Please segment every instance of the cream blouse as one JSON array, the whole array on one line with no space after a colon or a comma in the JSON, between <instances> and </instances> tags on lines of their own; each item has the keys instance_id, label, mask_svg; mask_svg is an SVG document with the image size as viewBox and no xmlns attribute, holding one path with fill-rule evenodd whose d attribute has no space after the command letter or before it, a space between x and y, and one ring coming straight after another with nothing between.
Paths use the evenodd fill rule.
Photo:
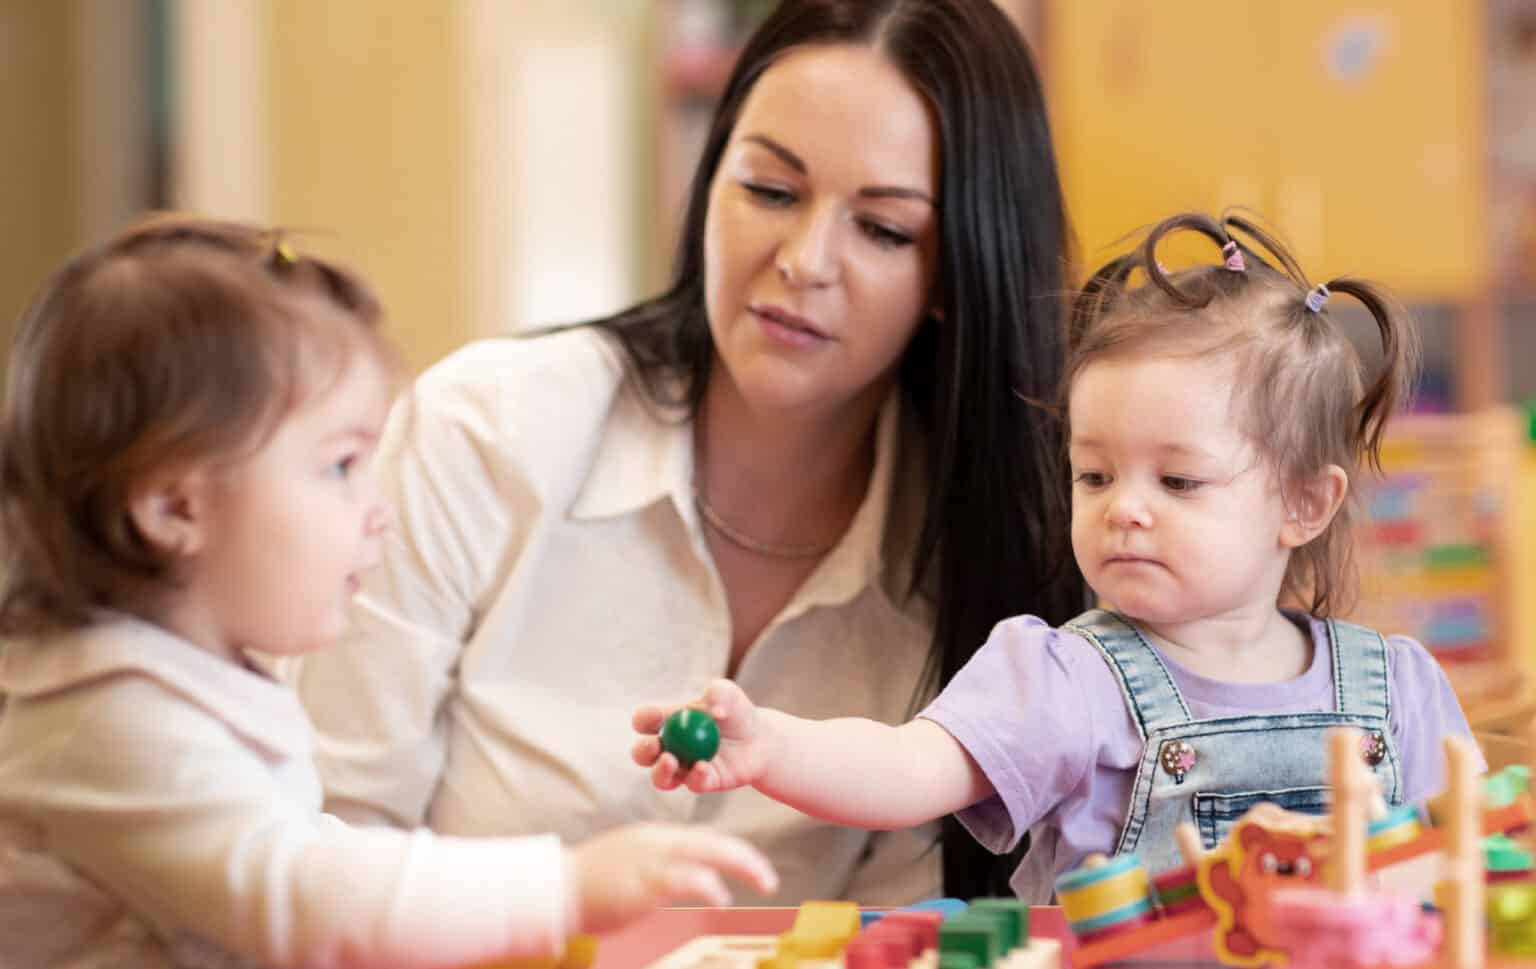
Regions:
<instances>
[{"instance_id":1,"label":"cream blouse","mask_svg":"<svg viewBox=\"0 0 1536 969\"><path fill-rule=\"evenodd\" d=\"M377 465L398 516L380 567L369 574L355 610L355 630L345 642L287 667L320 733L317 752L330 808L345 817L468 835L551 832L573 841L633 819L691 820L748 837L773 859L783 880L774 898L737 897L748 904L842 897L870 904L905 903L936 894L941 884L935 828L874 834L812 820L749 789L703 797L685 791L657 792L630 758L632 710L641 703L690 700L726 671L731 641L726 599L691 500L691 425L650 407L611 336L582 327L549 336L495 339L469 345L430 370L394 410ZM931 636L931 616L923 601L903 595L922 511L924 458L893 394L878 419L875 468L865 497L846 533L747 653L736 677L755 701L807 717L854 715L897 723L911 715Z\"/></svg>"}]
</instances>

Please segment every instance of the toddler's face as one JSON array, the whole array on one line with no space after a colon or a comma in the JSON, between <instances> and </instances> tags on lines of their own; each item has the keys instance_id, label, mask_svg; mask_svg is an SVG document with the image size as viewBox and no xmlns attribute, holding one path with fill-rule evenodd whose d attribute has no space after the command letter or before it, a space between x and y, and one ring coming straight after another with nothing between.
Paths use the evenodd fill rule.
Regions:
<instances>
[{"instance_id":1,"label":"toddler's face","mask_svg":"<svg viewBox=\"0 0 1536 969\"><path fill-rule=\"evenodd\" d=\"M391 516L369 465L389 405L390 385L382 365L366 354L356 356L333 383L320 389L286 417L262 450L222 474L211 501L207 544L190 565L187 594L200 597L225 648L248 647L279 655L304 653L332 642L346 630L350 600L359 589L362 573L378 562L380 537Z\"/></svg>"},{"instance_id":2,"label":"toddler's face","mask_svg":"<svg viewBox=\"0 0 1536 969\"><path fill-rule=\"evenodd\" d=\"M1280 535L1286 512L1272 471L1240 430L1233 412L1231 363L1217 359L1108 359L1092 363L1077 375L1069 395L1074 552L1087 580L1098 594L1122 612L1154 626L1274 609L1290 554Z\"/></svg>"}]
</instances>

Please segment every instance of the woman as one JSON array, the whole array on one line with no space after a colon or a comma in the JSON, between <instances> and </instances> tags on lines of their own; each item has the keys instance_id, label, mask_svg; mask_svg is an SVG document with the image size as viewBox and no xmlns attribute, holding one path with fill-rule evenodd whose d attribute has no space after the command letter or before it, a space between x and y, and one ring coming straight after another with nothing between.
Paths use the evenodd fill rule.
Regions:
<instances>
[{"instance_id":1,"label":"woman","mask_svg":"<svg viewBox=\"0 0 1536 969\"><path fill-rule=\"evenodd\" d=\"M749 40L723 95L692 186L675 280L668 292L614 317L540 337L475 343L430 370L390 427L379 460L400 517L381 566L368 577L350 642L306 661L296 678L321 735L319 754L333 809L342 815L471 835L552 829L572 839L635 817L693 818L752 838L781 872L780 903L832 896L871 904L908 902L940 890L931 830L872 835L813 822L748 790L708 800L658 793L629 761L628 712L643 699L695 696L713 676L731 675L762 700L806 716L858 715L898 721L965 662L999 619L1028 611L1056 624L1079 612L1086 599L1067 547L1068 509L1058 429L1031 403L1055 393L1063 354L1060 308L1066 225L1039 85L1020 35L991 0L785 0ZM1010 865L992 861L957 828L944 832L944 891L964 895L1003 888Z\"/></svg>"}]
</instances>

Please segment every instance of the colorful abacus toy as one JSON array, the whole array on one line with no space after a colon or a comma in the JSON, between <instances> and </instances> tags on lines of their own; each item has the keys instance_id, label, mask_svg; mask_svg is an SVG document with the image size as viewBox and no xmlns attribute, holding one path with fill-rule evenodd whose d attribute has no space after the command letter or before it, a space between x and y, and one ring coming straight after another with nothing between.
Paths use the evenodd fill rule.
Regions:
<instances>
[{"instance_id":1,"label":"colorful abacus toy","mask_svg":"<svg viewBox=\"0 0 1536 969\"><path fill-rule=\"evenodd\" d=\"M1186 865L1148 878L1134 856L1094 858L1057 879L1058 897L1078 945L1069 948L1071 969L1082 969L1145 955L1165 942L1207 931L1217 960L1233 967L1287 966L1291 969L1364 969L1371 966L1412 966L1416 969L1478 969L1490 965L1521 965L1515 957L1536 955L1536 888L1530 850L1500 833L1523 831L1535 817L1526 768L1512 767L1480 779L1469 743L1460 737L1446 740L1448 789L1429 806L1433 824L1415 806L1384 807L1358 757L1358 734L1341 729L1332 740L1331 814L1325 820L1261 804L1238 821L1226 842L1207 852L1190 829L1179 834ZM1415 893L1398 894L1375 887L1367 875L1434 852L1444 852L1434 867L1434 907L1426 906Z\"/></svg>"}]
</instances>

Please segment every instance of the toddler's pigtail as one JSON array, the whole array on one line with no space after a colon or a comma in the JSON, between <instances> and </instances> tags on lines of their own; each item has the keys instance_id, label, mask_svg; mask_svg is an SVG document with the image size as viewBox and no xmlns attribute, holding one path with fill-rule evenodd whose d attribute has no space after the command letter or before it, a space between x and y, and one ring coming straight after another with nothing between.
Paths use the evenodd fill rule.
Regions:
<instances>
[{"instance_id":1,"label":"toddler's pigtail","mask_svg":"<svg viewBox=\"0 0 1536 969\"><path fill-rule=\"evenodd\" d=\"M1111 310L1118 298L1124 292L1126 280L1139 264L1139 255L1132 253L1118 257L1100 268L1083 286L1075 296L1071 306L1068 330L1068 347L1074 351L1080 346L1082 338L1095 322Z\"/></svg>"},{"instance_id":2,"label":"toddler's pigtail","mask_svg":"<svg viewBox=\"0 0 1536 969\"><path fill-rule=\"evenodd\" d=\"M1278 266L1282 272L1289 276L1302 288L1306 288L1306 278L1298 262L1281 242L1251 218L1230 211L1222 215L1219 228L1224 236L1236 240L1241 237L1251 241L1252 245L1240 245L1241 251L1249 257L1256 258L1271 266Z\"/></svg>"},{"instance_id":3,"label":"toddler's pigtail","mask_svg":"<svg viewBox=\"0 0 1536 969\"><path fill-rule=\"evenodd\" d=\"M1198 309L1205 307L1216 297L1221 282L1209 276L1198 276L1195 289L1182 289L1169 278L1169 273L1157 256L1157 247L1166 236L1182 231L1193 231L1207 238L1223 251L1224 259L1230 237L1220 222L1202 213L1186 213L1165 219L1150 230L1139 249L1139 258L1147 274L1149 282L1168 296L1177 308Z\"/></svg>"},{"instance_id":4,"label":"toddler's pigtail","mask_svg":"<svg viewBox=\"0 0 1536 969\"><path fill-rule=\"evenodd\" d=\"M1420 347L1416 330L1407 311L1383 290L1370 282L1352 277L1343 277L1327 282L1326 291L1351 295L1366 308L1376 323L1382 346L1382 361L1376 380L1370 383L1357 406L1354 442L1356 454L1375 471L1380 472L1380 447L1387 420L1408 398L1417 377L1420 359Z\"/></svg>"}]
</instances>

